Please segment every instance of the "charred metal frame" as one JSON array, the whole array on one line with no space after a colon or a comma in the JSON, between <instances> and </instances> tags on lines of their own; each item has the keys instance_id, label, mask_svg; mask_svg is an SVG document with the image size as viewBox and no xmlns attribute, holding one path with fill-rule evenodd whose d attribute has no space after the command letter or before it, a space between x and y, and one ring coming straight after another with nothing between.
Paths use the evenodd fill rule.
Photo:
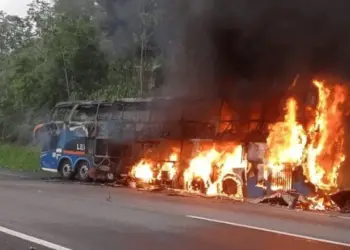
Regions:
<instances>
[{"instance_id":1,"label":"charred metal frame","mask_svg":"<svg viewBox=\"0 0 350 250\"><path fill-rule=\"evenodd\" d=\"M85 127L88 132L86 139L86 154L92 157L93 164L98 168L105 166L119 165L128 172L128 166L130 167L138 160L144 157L145 152L149 149L154 148L163 143L167 144L176 142L180 146L178 164L182 166L188 160L184 154L184 147L189 144L193 145L194 141L209 141L214 144L222 142L232 142L242 144L246 151L248 143L252 141L259 142L265 142L268 131L268 124L274 121L266 121L263 114L259 119L243 119L239 117L231 120L221 120L221 113L224 104L222 100L156 98L152 99L125 99L111 103L102 101L79 101L58 103L55 108L66 107L72 107L66 121L51 121L52 124L67 126L77 125ZM81 106L92 106L96 111L94 118L89 121L76 122L72 120L74 112ZM123 149L117 154L110 149L123 145L131 148L126 156ZM162 163L169 162L159 154L155 161ZM200 115L197 119L191 115L207 111L209 114ZM175 118L170 113L170 119L162 118L170 112L174 112ZM103 152L99 152L100 143L104 143ZM129 117L124 117L128 112L136 112ZM186 113L193 105L196 109ZM206 106L210 107L213 103L213 108L206 110ZM146 113L140 117L139 111ZM170 107L176 107L173 111Z\"/></svg>"}]
</instances>

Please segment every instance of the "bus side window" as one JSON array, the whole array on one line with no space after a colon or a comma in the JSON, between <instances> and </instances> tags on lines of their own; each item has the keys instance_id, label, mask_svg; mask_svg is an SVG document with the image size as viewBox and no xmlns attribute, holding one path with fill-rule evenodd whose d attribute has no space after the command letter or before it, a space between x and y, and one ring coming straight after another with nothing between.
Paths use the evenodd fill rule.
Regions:
<instances>
[{"instance_id":1,"label":"bus side window","mask_svg":"<svg viewBox=\"0 0 350 250\"><path fill-rule=\"evenodd\" d=\"M63 107L56 107L51 116L51 121L65 121L67 120L72 108L72 106L67 106Z\"/></svg>"},{"instance_id":2,"label":"bus side window","mask_svg":"<svg viewBox=\"0 0 350 250\"><path fill-rule=\"evenodd\" d=\"M97 105L81 105L77 107L77 108L74 112L71 119L72 122L90 122L94 121L96 116L97 110Z\"/></svg>"}]
</instances>

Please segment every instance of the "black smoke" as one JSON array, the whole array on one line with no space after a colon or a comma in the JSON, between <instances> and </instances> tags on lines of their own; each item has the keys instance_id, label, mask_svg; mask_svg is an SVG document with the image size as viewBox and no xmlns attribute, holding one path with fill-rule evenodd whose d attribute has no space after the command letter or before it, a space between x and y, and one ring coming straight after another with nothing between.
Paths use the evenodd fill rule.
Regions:
<instances>
[{"instance_id":1,"label":"black smoke","mask_svg":"<svg viewBox=\"0 0 350 250\"><path fill-rule=\"evenodd\" d=\"M350 17L349 13L350 1L344 0L243 0L198 0L180 1L166 1L168 14L162 32L162 36L171 41L166 54L170 58L167 77L167 82L173 94L175 89L182 95L192 95L197 94L214 95L230 99L239 98L249 100L261 98L275 92L286 90L291 84L296 75L300 75L298 85L309 84L311 78L320 75L330 75L345 79L349 78L348 67L350 63Z\"/></svg>"},{"instance_id":2,"label":"black smoke","mask_svg":"<svg viewBox=\"0 0 350 250\"><path fill-rule=\"evenodd\" d=\"M171 14L167 17L165 37L171 37L172 44L168 47L169 64L167 77L168 93L189 96L198 95L213 96L223 98L232 104L233 109L243 106L248 106L252 102L265 102L280 97L296 94L299 99L307 98L311 85L311 80L316 77L322 80L333 79L338 79L342 82L350 83L350 14L350 1L346 0L195 0L184 1L178 0L167 4ZM350 187L349 168L343 167L341 171L341 182L344 187ZM347 161L344 166L349 164L350 153L349 140L349 131L346 131L346 149ZM277 114L281 110L277 105L267 105L265 109ZM299 78L294 92L290 94L290 86L298 74ZM239 115L246 114L243 108Z\"/></svg>"}]
</instances>

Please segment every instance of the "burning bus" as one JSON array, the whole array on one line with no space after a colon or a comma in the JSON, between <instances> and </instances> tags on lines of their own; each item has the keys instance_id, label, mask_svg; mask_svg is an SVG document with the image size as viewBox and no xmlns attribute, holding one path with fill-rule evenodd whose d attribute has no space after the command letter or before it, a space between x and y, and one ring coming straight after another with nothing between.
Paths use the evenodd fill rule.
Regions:
<instances>
[{"instance_id":1,"label":"burning bus","mask_svg":"<svg viewBox=\"0 0 350 250\"><path fill-rule=\"evenodd\" d=\"M314 81L313 86L316 93L310 102L302 102L291 96L280 96L283 114L279 116L280 106L273 103L270 108L265 106L265 112L251 108L240 113L229 108L232 106L220 99L153 98L123 99L112 103L79 101L60 103L54 108L47 122L36 127L34 131L35 138L43 143L40 160L41 168L47 171L59 172L63 178L73 179L76 175L82 182L91 179L123 179L145 184L163 185L192 192L218 196L226 196L235 198L263 196L271 191L282 190L294 190L309 195L318 188L330 192L338 187L337 177L339 169L345 158L344 149L344 128L342 106L345 102L347 93L342 85L327 86L324 82Z\"/></svg>"},{"instance_id":2,"label":"burning bus","mask_svg":"<svg viewBox=\"0 0 350 250\"><path fill-rule=\"evenodd\" d=\"M199 189L203 191L209 188L208 180L197 174L198 169L205 169L205 166L197 166L189 163L195 155L206 149L210 149L213 154L219 154L212 149L214 144L220 150L224 147L225 155L220 153L221 163L215 158L216 164L224 166L224 158L229 160L231 164L225 166L228 170L233 163L232 169L241 170L239 174L232 170L228 175L234 176L242 182L246 168L244 152L242 144L243 136L250 130L254 130L265 127L261 125L259 120L250 121L255 124L242 124L239 119L227 120L221 120L224 103L220 100L205 100L162 98L142 98L140 99L123 99L113 103L105 102L79 101L58 103L51 113L47 122L39 125L34 129L34 137L41 142L42 150L40 160L41 168L46 171L59 172L63 178L70 179L76 177L80 180L85 181L91 178L113 179L128 176L142 181L162 183L195 190ZM226 180L228 176L217 176ZM210 165L207 170L211 172Z\"/></svg>"}]
</instances>

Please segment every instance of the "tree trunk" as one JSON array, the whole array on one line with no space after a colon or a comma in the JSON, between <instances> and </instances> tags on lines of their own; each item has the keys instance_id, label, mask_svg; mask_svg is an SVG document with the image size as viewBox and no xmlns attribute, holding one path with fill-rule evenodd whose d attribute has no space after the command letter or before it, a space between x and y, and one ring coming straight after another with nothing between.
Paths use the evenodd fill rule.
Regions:
<instances>
[{"instance_id":1,"label":"tree trunk","mask_svg":"<svg viewBox=\"0 0 350 250\"><path fill-rule=\"evenodd\" d=\"M71 95L70 92L70 87L68 77L67 69L65 65L65 59L63 54L62 53L63 65L63 70L65 78L66 85L66 89L68 97L67 99L69 100Z\"/></svg>"}]
</instances>

